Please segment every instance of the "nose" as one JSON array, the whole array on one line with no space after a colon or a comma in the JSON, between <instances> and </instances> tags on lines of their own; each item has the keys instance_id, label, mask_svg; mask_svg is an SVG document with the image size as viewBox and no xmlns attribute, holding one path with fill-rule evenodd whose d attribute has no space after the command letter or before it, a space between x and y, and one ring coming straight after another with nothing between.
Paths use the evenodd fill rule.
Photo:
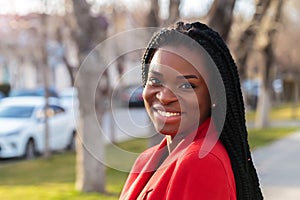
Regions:
<instances>
[{"instance_id":1,"label":"nose","mask_svg":"<svg viewBox=\"0 0 300 200\"><path fill-rule=\"evenodd\" d=\"M162 104L166 105L171 103L177 101L177 97L174 92L171 92L173 91L169 88L165 87L160 90L160 91L156 93L156 97Z\"/></svg>"}]
</instances>

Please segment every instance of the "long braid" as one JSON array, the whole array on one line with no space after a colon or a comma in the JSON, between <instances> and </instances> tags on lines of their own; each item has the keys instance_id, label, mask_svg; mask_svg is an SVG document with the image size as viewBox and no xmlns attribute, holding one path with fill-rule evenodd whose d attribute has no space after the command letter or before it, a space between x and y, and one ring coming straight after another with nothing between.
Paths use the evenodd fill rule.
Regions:
<instances>
[{"instance_id":1,"label":"long braid","mask_svg":"<svg viewBox=\"0 0 300 200\"><path fill-rule=\"evenodd\" d=\"M236 125L240 125L242 126L238 128L244 129L244 131L240 133L244 133L246 134L241 134L243 143L243 147L246 152L246 162L246 170L249 179L252 180L253 184L249 185L250 188L244 188L251 191L248 192L254 191L253 195L254 194L258 194L251 199L257 199L262 198L261 191L260 193L257 175L254 167L253 164L250 153L247 138L247 132L245 124L245 119L244 106L242 98L242 95L238 95L239 99L240 107L236 106L237 110L237 112L233 112L239 117L234 119L236 119L242 120ZM231 56L228 50L224 49L227 50L222 53L226 56L225 57L229 62L229 66L235 66L235 65ZM223 136L224 140L228 140L229 141L223 143L227 144L230 144L230 140L232 136L229 136L228 134L223 134L221 137ZM238 87L236 88L238 92L238 94L241 94L240 84L238 78L236 82L236 83ZM232 74L237 74L237 69L236 67L232 67ZM234 120L230 120L228 121L234 122ZM230 137L228 138L225 137L227 135ZM242 107L244 109L238 109ZM232 148L235 149L235 147Z\"/></svg>"},{"instance_id":2,"label":"long braid","mask_svg":"<svg viewBox=\"0 0 300 200\"><path fill-rule=\"evenodd\" d=\"M237 200L258 200L263 199L261 191L259 187L259 183L256 171L253 164L247 139L247 135L248 135L245 123L245 115L244 106L240 83L237 68L231 55L229 50L219 34L203 24L198 22L190 24L185 24L182 22L178 22L172 27L163 30L155 34L150 41L147 47L142 60L142 78L144 86L147 80L149 64L155 52L162 46L170 44L182 44L188 47L193 46L193 43L186 44L179 40L176 34L181 33L191 38L203 47L211 57L218 69L224 84L226 95L226 102L227 102L225 122L220 137L220 139L224 145L230 157L235 178L237 190Z\"/></svg>"}]
</instances>

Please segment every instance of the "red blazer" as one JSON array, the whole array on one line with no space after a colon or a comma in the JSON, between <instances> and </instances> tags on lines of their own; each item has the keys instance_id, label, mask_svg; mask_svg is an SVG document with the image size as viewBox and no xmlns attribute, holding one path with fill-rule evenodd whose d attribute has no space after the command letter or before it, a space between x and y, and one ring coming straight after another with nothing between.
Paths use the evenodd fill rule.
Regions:
<instances>
[{"instance_id":1,"label":"red blazer","mask_svg":"<svg viewBox=\"0 0 300 200\"><path fill-rule=\"evenodd\" d=\"M136 161L130 173L120 196L120 200L172 200L236 200L236 189L234 177L229 157L226 150L216 135L215 129L208 129L211 120L207 120L200 126L196 132L183 139L172 152L171 154L166 157L167 153L166 144L166 139L162 141L159 145L152 147L141 154ZM206 131L213 133L215 139L208 139ZM164 154L166 158L164 160Z\"/></svg>"}]
</instances>

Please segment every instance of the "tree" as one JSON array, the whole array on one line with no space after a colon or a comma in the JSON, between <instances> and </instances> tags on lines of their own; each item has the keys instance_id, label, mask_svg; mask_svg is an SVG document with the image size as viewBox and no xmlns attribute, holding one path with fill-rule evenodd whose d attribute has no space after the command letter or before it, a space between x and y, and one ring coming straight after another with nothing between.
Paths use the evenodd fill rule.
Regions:
<instances>
[{"instance_id":1,"label":"tree","mask_svg":"<svg viewBox=\"0 0 300 200\"><path fill-rule=\"evenodd\" d=\"M49 91L48 74L48 62L47 43L48 39L47 34L47 18L46 14L42 14L41 19L42 28L41 29L41 62L43 74L43 82L45 93L44 98L45 96L45 101L44 120L44 132L45 136L44 141L44 152L43 154L45 158L49 158L51 155L51 153L49 145L50 140L49 142L50 135L48 119L48 115L47 111L49 106L48 102L49 94L48 89Z\"/></svg>"},{"instance_id":2,"label":"tree","mask_svg":"<svg viewBox=\"0 0 300 200\"><path fill-rule=\"evenodd\" d=\"M146 26L149 27L161 27L159 26L164 25L168 26L176 22L180 17L180 6L181 0L169 0L169 14L168 18L164 21L160 18L159 14L160 8L159 0L150 0L150 9L146 17Z\"/></svg>"},{"instance_id":3,"label":"tree","mask_svg":"<svg viewBox=\"0 0 300 200\"><path fill-rule=\"evenodd\" d=\"M169 16L167 20L167 23L168 25L173 23L177 21L180 17L180 11L179 7L181 2L180 0L170 0L169 3Z\"/></svg>"},{"instance_id":4,"label":"tree","mask_svg":"<svg viewBox=\"0 0 300 200\"><path fill-rule=\"evenodd\" d=\"M101 122L105 109L104 101L105 101L109 85L106 81L108 78L100 56L98 51L91 51L94 47L106 38L107 22L103 16L99 16L95 17L90 14L90 5L84 0L72 0L73 4L74 15L77 23L77 27L73 32L72 36L78 47L79 60L82 64L78 72L78 75L75 84L78 90L78 96L80 104L80 114L81 116L79 124L77 141L76 145L77 157L77 162L76 185L77 189L84 192L105 192L105 167L103 163L105 150L101 130L99 127L98 120Z\"/></svg>"},{"instance_id":5,"label":"tree","mask_svg":"<svg viewBox=\"0 0 300 200\"><path fill-rule=\"evenodd\" d=\"M159 12L159 4L158 0L150 0L150 10L147 16L146 21L146 26L149 27L159 27L160 23L161 19L160 21Z\"/></svg>"},{"instance_id":6,"label":"tree","mask_svg":"<svg viewBox=\"0 0 300 200\"><path fill-rule=\"evenodd\" d=\"M257 116L255 126L258 128L267 127L269 122L268 116L270 108L271 103L270 94L271 96L273 76L272 71L274 67L275 61L274 46L277 33L278 25L281 19L284 2L283 0L273 0L274 14L269 21L265 33L266 38L264 44L259 44L260 48L260 52L262 53L264 67L262 71L262 81L261 94L259 97L258 101Z\"/></svg>"},{"instance_id":7,"label":"tree","mask_svg":"<svg viewBox=\"0 0 300 200\"><path fill-rule=\"evenodd\" d=\"M261 26L262 21L266 14L271 2L271 0L258 0L256 4L256 9L252 19L249 25L242 33L238 42L237 48L235 49L235 53L237 64L239 67L239 73L242 81L243 80L244 80L246 76L246 67L248 59L250 55L253 50L254 42L256 38L258 32Z\"/></svg>"},{"instance_id":8,"label":"tree","mask_svg":"<svg viewBox=\"0 0 300 200\"><path fill-rule=\"evenodd\" d=\"M227 1L221 0L215 0L208 14L209 20L208 25L218 32L222 37L225 41L227 41L233 19L233 11L235 4L236 0L225 0Z\"/></svg>"},{"instance_id":9,"label":"tree","mask_svg":"<svg viewBox=\"0 0 300 200\"><path fill-rule=\"evenodd\" d=\"M297 41L300 33L300 30L298 26L299 22L299 18L295 18L294 15L295 13L299 14L300 6L300 1L288 1L284 7L284 12L282 18L283 23L280 24L280 30L278 33L276 41L278 48L275 49L275 53L278 64L277 71L278 76L282 81L284 89L277 100L292 101L294 102L291 107L292 113L292 117L295 117L299 111L297 108L297 104L299 104L299 99L300 83L299 79L300 75L300 58L298 54L300 47Z\"/></svg>"}]
</instances>

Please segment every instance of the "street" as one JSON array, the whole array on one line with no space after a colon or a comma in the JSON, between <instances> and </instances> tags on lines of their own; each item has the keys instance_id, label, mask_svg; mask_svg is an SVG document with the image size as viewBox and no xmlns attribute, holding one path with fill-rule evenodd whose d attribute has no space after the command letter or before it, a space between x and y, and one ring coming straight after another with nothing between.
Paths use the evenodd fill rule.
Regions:
<instances>
[{"instance_id":1,"label":"street","mask_svg":"<svg viewBox=\"0 0 300 200\"><path fill-rule=\"evenodd\" d=\"M259 175L261 186L264 196L266 200L280 200L284 199L291 200L300 200L300 175L299 171L300 167L299 151L300 145L300 131L287 137L281 140L275 142L268 146L258 149L253 152L253 159L256 166Z\"/></svg>"},{"instance_id":2,"label":"street","mask_svg":"<svg viewBox=\"0 0 300 200\"><path fill-rule=\"evenodd\" d=\"M146 138L150 137L149 132L149 127L151 123L146 112L144 108L134 108L118 107L113 109L111 113L107 112L104 116L103 121L103 133L107 143L109 143L113 141L117 142L135 138Z\"/></svg>"}]
</instances>

